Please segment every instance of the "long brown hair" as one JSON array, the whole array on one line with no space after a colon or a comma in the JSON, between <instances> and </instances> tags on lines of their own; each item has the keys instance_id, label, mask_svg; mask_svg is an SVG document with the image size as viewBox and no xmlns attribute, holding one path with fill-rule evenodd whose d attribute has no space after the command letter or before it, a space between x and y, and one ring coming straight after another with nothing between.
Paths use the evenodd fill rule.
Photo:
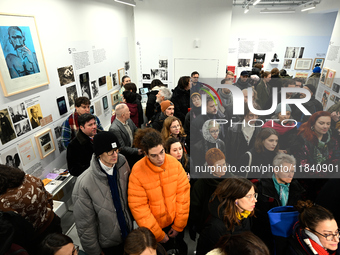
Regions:
<instances>
[{"instance_id":1,"label":"long brown hair","mask_svg":"<svg viewBox=\"0 0 340 255\"><path fill-rule=\"evenodd\" d=\"M183 168L185 169L188 163L188 160L187 155L184 149L183 145L177 138L171 137L170 138L166 140L164 148L165 148L165 152L170 155L171 145L178 142L181 144L183 152L181 160L182 158L183 160Z\"/></svg>"},{"instance_id":2,"label":"long brown hair","mask_svg":"<svg viewBox=\"0 0 340 255\"><path fill-rule=\"evenodd\" d=\"M185 137L188 135L186 135L183 127L181 122L177 117L173 116L169 116L164 120L163 127L161 131L161 133L164 141L165 140L166 140L171 136L170 127L171 126L173 122L178 121L179 125L180 125L180 129L179 136Z\"/></svg>"},{"instance_id":3,"label":"long brown hair","mask_svg":"<svg viewBox=\"0 0 340 255\"><path fill-rule=\"evenodd\" d=\"M150 248L154 249L155 251L157 248L157 242L155 237L153 233L147 228L143 227L140 227L130 232L125 241L124 248L124 254L127 255L138 255L142 253L145 249Z\"/></svg>"},{"instance_id":4,"label":"long brown hair","mask_svg":"<svg viewBox=\"0 0 340 255\"><path fill-rule=\"evenodd\" d=\"M235 226L241 224L237 217L239 212L239 210L235 203L236 200L245 197L253 186L255 191L256 189L255 185L247 179L239 177L233 178L228 178L224 180L219 184L214 192L210 201L214 200L216 197L220 203L218 207L218 214L223 208L223 220L228 230L233 230ZM250 217L254 215L254 211L251 211Z\"/></svg>"},{"instance_id":5,"label":"long brown hair","mask_svg":"<svg viewBox=\"0 0 340 255\"><path fill-rule=\"evenodd\" d=\"M315 112L308 120L308 121L302 124L299 129L298 135L302 134L302 136L304 136L306 140L311 142L315 145L319 144L318 143L318 138L316 134L312 129L319 117L328 116L331 118L331 114L329 112L323 111L317 111L319 112Z\"/></svg>"},{"instance_id":6,"label":"long brown hair","mask_svg":"<svg viewBox=\"0 0 340 255\"><path fill-rule=\"evenodd\" d=\"M272 135L277 135L275 136L279 137L279 135L277 131L272 128L262 128L260 132L256 135L254 147L256 151L257 152L259 153L264 152L265 148L263 144L264 139L265 140ZM273 151L278 152L279 148L279 142Z\"/></svg>"}]
</instances>

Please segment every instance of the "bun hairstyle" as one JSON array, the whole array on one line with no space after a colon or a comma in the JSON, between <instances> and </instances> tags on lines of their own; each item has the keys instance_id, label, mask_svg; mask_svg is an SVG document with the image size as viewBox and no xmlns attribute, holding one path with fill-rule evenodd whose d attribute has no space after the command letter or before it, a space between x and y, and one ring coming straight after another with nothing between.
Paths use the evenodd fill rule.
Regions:
<instances>
[{"instance_id":1,"label":"bun hairstyle","mask_svg":"<svg viewBox=\"0 0 340 255\"><path fill-rule=\"evenodd\" d=\"M323 207L312 203L310 200L304 201L300 200L294 207L298 210L299 214L299 221L301 228L308 228L314 230L319 223L325 220L333 220L334 218L333 214L329 211Z\"/></svg>"}]
</instances>

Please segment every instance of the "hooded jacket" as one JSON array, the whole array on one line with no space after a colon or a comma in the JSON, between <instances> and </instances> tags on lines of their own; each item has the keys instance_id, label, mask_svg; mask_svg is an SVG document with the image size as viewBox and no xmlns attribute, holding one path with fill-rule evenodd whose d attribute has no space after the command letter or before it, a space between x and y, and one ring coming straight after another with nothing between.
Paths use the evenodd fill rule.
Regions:
<instances>
[{"instance_id":1,"label":"hooded jacket","mask_svg":"<svg viewBox=\"0 0 340 255\"><path fill-rule=\"evenodd\" d=\"M149 122L153 116L154 116L156 108L155 106L156 104L156 99L157 99L156 95L157 95L159 91L162 87L156 86L155 86L152 90L147 93L148 99L146 105L146 109L145 114Z\"/></svg>"},{"instance_id":2,"label":"hooded jacket","mask_svg":"<svg viewBox=\"0 0 340 255\"><path fill-rule=\"evenodd\" d=\"M306 83L307 84L311 84L317 89L319 82L321 74L322 73L312 73L312 74L308 79Z\"/></svg>"},{"instance_id":3,"label":"hooded jacket","mask_svg":"<svg viewBox=\"0 0 340 255\"><path fill-rule=\"evenodd\" d=\"M151 230L159 243L165 237L165 233L162 229L171 225L171 228L179 232L183 231L188 221L190 202L190 185L186 174L180 162L175 158L165 153L164 163L159 167L154 165L146 156L137 162L133 168L129 179L128 198L129 206L133 216L139 227L145 227Z\"/></svg>"},{"instance_id":4,"label":"hooded jacket","mask_svg":"<svg viewBox=\"0 0 340 255\"><path fill-rule=\"evenodd\" d=\"M121 244L123 242L117 216L112 197L110 188L106 174L102 172L101 167L94 153L90 165L90 166L85 172L78 177L73 190L72 197L74 208L73 212L78 233L82 246L87 254L100 254L103 248L107 248ZM127 194L127 188L130 169L124 155L118 154L118 159L115 165L117 173L118 187L119 191L121 191L119 195L122 208L127 226L131 231L133 226L131 214L128 207Z\"/></svg>"},{"instance_id":5,"label":"hooded jacket","mask_svg":"<svg viewBox=\"0 0 340 255\"><path fill-rule=\"evenodd\" d=\"M188 110L190 107L190 90L184 90L177 86L173 91L173 94L170 101L174 104L175 110L175 111L174 115L180 119L183 124L185 120L185 115L187 114Z\"/></svg>"}]
</instances>

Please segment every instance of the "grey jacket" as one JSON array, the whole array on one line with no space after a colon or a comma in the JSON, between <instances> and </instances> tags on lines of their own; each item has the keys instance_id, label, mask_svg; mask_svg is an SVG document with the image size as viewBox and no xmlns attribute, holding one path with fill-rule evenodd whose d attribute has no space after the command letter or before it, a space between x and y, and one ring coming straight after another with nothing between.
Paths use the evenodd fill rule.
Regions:
<instances>
[{"instance_id":1,"label":"grey jacket","mask_svg":"<svg viewBox=\"0 0 340 255\"><path fill-rule=\"evenodd\" d=\"M106 174L102 172L99 163L93 154L90 164L90 167L79 176L74 187L72 195L74 206L73 212L78 234L83 248L87 254L100 254L103 248L107 248L112 246L116 246L123 242L119 225L111 193ZM118 188L121 192L120 197L123 210L128 228L132 231L132 217L128 207L127 194L127 186L130 173L130 169L123 155L118 154L118 160L116 166L118 173L117 177L119 181Z\"/></svg>"},{"instance_id":2,"label":"grey jacket","mask_svg":"<svg viewBox=\"0 0 340 255\"><path fill-rule=\"evenodd\" d=\"M129 135L122 123L116 118L111 125L108 132L112 132L118 139L120 145L120 149L119 149L121 153L127 156L128 155L138 154L138 148L132 148L132 145L130 140ZM131 119L128 119L127 122L132 132L133 137L135 135L134 134L137 129L136 125L135 125Z\"/></svg>"}]
</instances>

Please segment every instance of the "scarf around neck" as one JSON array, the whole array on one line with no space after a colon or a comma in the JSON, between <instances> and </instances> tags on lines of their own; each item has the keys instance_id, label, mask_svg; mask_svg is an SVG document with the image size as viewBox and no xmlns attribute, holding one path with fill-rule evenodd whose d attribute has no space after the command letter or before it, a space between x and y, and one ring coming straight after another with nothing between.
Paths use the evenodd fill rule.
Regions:
<instances>
[{"instance_id":1,"label":"scarf around neck","mask_svg":"<svg viewBox=\"0 0 340 255\"><path fill-rule=\"evenodd\" d=\"M272 179L274 183L275 188L279 196L280 202L281 202L281 206L286 206L288 201L289 193L289 188L290 184L285 184L279 183L275 177L275 176L273 173Z\"/></svg>"}]
</instances>

